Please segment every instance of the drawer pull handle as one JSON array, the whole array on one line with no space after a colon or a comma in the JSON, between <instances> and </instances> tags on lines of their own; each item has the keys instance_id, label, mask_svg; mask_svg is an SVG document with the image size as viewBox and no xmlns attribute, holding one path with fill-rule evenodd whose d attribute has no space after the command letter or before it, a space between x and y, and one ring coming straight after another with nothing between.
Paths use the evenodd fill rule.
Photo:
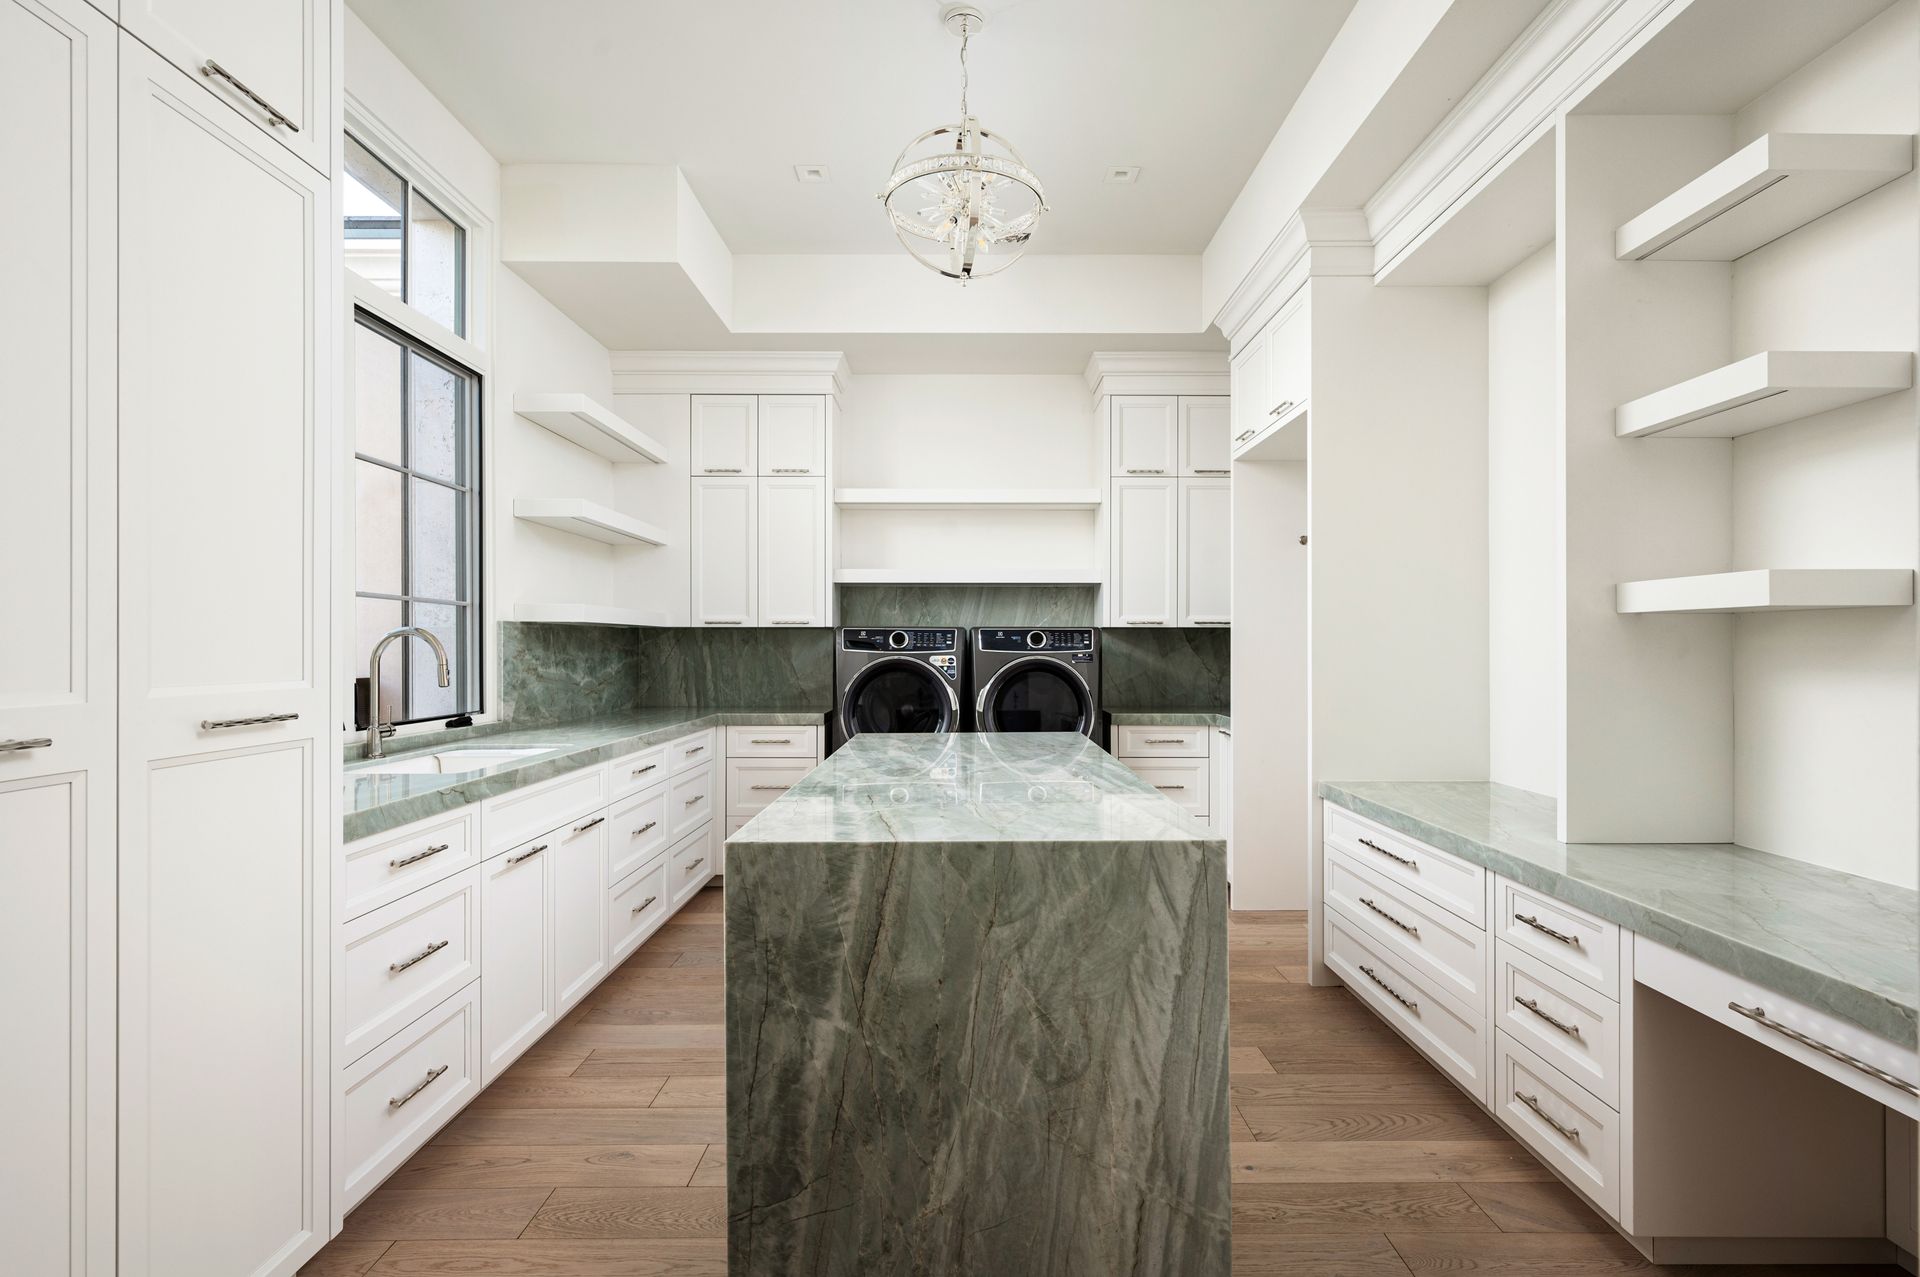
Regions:
<instances>
[{"instance_id":1,"label":"drawer pull handle","mask_svg":"<svg viewBox=\"0 0 1920 1277\"><path fill-rule=\"evenodd\" d=\"M47 737L19 739L0 741L0 753L7 753L51 748L53 744L52 739Z\"/></svg>"},{"instance_id":2,"label":"drawer pull handle","mask_svg":"<svg viewBox=\"0 0 1920 1277\"><path fill-rule=\"evenodd\" d=\"M795 619L789 620L776 619L771 623L776 626L806 626L811 624L811 621Z\"/></svg>"},{"instance_id":3,"label":"drawer pull handle","mask_svg":"<svg viewBox=\"0 0 1920 1277\"><path fill-rule=\"evenodd\" d=\"M811 474L811 467L772 467L771 472L775 474Z\"/></svg>"},{"instance_id":4,"label":"drawer pull handle","mask_svg":"<svg viewBox=\"0 0 1920 1277\"><path fill-rule=\"evenodd\" d=\"M703 800L705 795L701 794L685 800L684 805L689 807Z\"/></svg>"},{"instance_id":5,"label":"drawer pull handle","mask_svg":"<svg viewBox=\"0 0 1920 1277\"><path fill-rule=\"evenodd\" d=\"M1418 928L1406 923L1380 907L1371 898L1357 897L1360 903L1392 924L1408 934L1418 938L1419 934Z\"/></svg>"},{"instance_id":6,"label":"drawer pull handle","mask_svg":"<svg viewBox=\"0 0 1920 1277\"><path fill-rule=\"evenodd\" d=\"M1151 474L1156 475L1165 473L1165 468L1127 468L1126 474Z\"/></svg>"},{"instance_id":7,"label":"drawer pull handle","mask_svg":"<svg viewBox=\"0 0 1920 1277\"><path fill-rule=\"evenodd\" d=\"M1199 468L1197 466L1193 472L1197 475L1231 475L1231 470L1227 469Z\"/></svg>"},{"instance_id":8,"label":"drawer pull handle","mask_svg":"<svg viewBox=\"0 0 1920 1277\"><path fill-rule=\"evenodd\" d=\"M449 849L450 845L442 843L430 846L420 851L408 856L390 859L389 866L394 869L407 866L441 853Z\"/></svg>"},{"instance_id":9,"label":"drawer pull handle","mask_svg":"<svg viewBox=\"0 0 1920 1277\"><path fill-rule=\"evenodd\" d=\"M1540 922L1537 916L1515 913L1513 916L1515 920L1561 943L1580 948L1581 942L1579 937L1558 931Z\"/></svg>"},{"instance_id":10,"label":"drawer pull handle","mask_svg":"<svg viewBox=\"0 0 1920 1277\"><path fill-rule=\"evenodd\" d=\"M779 784L753 784L750 788L756 791L785 791L791 789L791 785Z\"/></svg>"},{"instance_id":11,"label":"drawer pull handle","mask_svg":"<svg viewBox=\"0 0 1920 1277\"><path fill-rule=\"evenodd\" d=\"M1253 428L1240 433L1235 438L1236 443L1245 441L1253 436L1257 432Z\"/></svg>"},{"instance_id":12,"label":"drawer pull handle","mask_svg":"<svg viewBox=\"0 0 1920 1277\"><path fill-rule=\"evenodd\" d=\"M705 856L697 859L687 866L686 872L690 874L697 870L705 862Z\"/></svg>"},{"instance_id":13,"label":"drawer pull handle","mask_svg":"<svg viewBox=\"0 0 1920 1277\"><path fill-rule=\"evenodd\" d=\"M401 1096L390 1098L389 1103L390 1111L401 1108L433 1082L448 1071L448 1065L442 1065L429 1070L424 1078Z\"/></svg>"},{"instance_id":14,"label":"drawer pull handle","mask_svg":"<svg viewBox=\"0 0 1920 1277\"><path fill-rule=\"evenodd\" d=\"M1395 862L1410 868L1417 868L1417 861L1397 854L1365 838L1358 838L1359 845L1363 846L1382 855Z\"/></svg>"},{"instance_id":15,"label":"drawer pull handle","mask_svg":"<svg viewBox=\"0 0 1920 1277\"><path fill-rule=\"evenodd\" d=\"M689 757L693 755L705 751L706 745L696 745L685 750L685 755Z\"/></svg>"},{"instance_id":16,"label":"drawer pull handle","mask_svg":"<svg viewBox=\"0 0 1920 1277\"><path fill-rule=\"evenodd\" d=\"M1183 784L1156 784L1154 788L1165 791L1182 791L1187 787Z\"/></svg>"},{"instance_id":17,"label":"drawer pull handle","mask_svg":"<svg viewBox=\"0 0 1920 1277\"><path fill-rule=\"evenodd\" d=\"M657 769L658 764L649 764L632 770L631 775L637 777L645 774L653 770Z\"/></svg>"},{"instance_id":18,"label":"drawer pull handle","mask_svg":"<svg viewBox=\"0 0 1920 1277\"><path fill-rule=\"evenodd\" d=\"M287 712L242 718L215 720L201 720L200 729L208 731L269 724L297 720L300 714L293 712Z\"/></svg>"},{"instance_id":19,"label":"drawer pull handle","mask_svg":"<svg viewBox=\"0 0 1920 1277\"><path fill-rule=\"evenodd\" d=\"M793 743L791 738L781 738L777 739L769 738L754 738L751 742L755 746L774 745L789 745Z\"/></svg>"},{"instance_id":20,"label":"drawer pull handle","mask_svg":"<svg viewBox=\"0 0 1920 1277\"><path fill-rule=\"evenodd\" d=\"M1545 1112L1536 1096L1523 1093L1516 1089L1513 1093L1514 1097L1529 1108L1545 1123L1569 1142L1578 1144L1580 1132L1578 1128L1564 1125Z\"/></svg>"},{"instance_id":21,"label":"drawer pull handle","mask_svg":"<svg viewBox=\"0 0 1920 1277\"><path fill-rule=\"evenodd\" d=\"M605 816L599 816L591 819L582 824L575 826L572 832L577 833L582 833L604 822Z\"/></svg>"},{"instance_id":22,"label":"drawer pull handle","mask_svg":"<svg viewBox=\"0 0 1920 1277\"><path fill-rule=\"evenodd\" d=\"M1173 738L1145 738L1144 743L1148 745L1180 745L1188 743L1188 738L1181 737Z\"/></svg>"},{"instance_id":23,"label":"drawer pull handle","mask_svg":"<svg viewBox=\"0 0 1920 1277\"><path fill-rule=\"evenodd\" d=\"M1284 400L1270 410L1270 416L1276 416L1293 406L1294 401L1290 400Z\"/></svg>"},{"instance_id":24,"label":"drawer pull handle","mask_svg":"<svg viewBox=\"0 0 1920 1277\"><path fill-rule=\"evenodd\" d=\"M631 913L636 915L642 912L656 902L658 898L657 894L648 897L638 905L632 908Z\"/></svg>"},{"instance_id":25,"label":"drawer pull handle","mask_svg":"<svg viewBox=\"0 0 1920 1277\"><path fill-rule=\"evenodd\" d=\"M742 468L738 467L703 467L703 473L714 474L738 474L742 473Z\"/></svg>"},{"instance_id":26,"label":"drawer pull handle","mask_svg":"<svg viewBox=\"0 0 1920 1277\"><path fill-rule=\"evenodd\" d=\"M507 858L507 865L515 865L538 855L548 849L548 844L540 844L523 853Z\"/></svg>"},{"instance_id":27,"label":"drawer pull handle","mask_svg":"<svg viewBox=\"0 0 1920 1277\"><path fill-rule=\"evenodd\" d=\"M208 58L201 69L204 76L217 77L225 81L239 94L258 106L267 116L271 124L285 128L294 133L300 132L299 126L291 119L213 60Z\"/></svg>"},{"instance_id":28,"label":"drawer pull handle","mask_svg":"<svg viewBox=\"0 0 1920 1277\"><path fill-rule=\"evenodd\" d=\"M449 946L449 941L443 939L431 943L418 953L395 963L391 963L389 967L390 973L396 974L404 971L445 948Z\"/></svg>"},{"instance_id":29,"label":"drawer pull handle","mask_svg":"<svg viewBox=\"0 0 1920 1277\"><path fill-rule=\"evenodd\" d=\"M1402 1005L1409 1009L1418 1012L1418 1003L1405 997L1390 985L1379 977L1372 967L1364 965L1359 965L1358 969L1371 981Z\"/></svg>"},{"instance_id":30,"label":"drawer pull handle","mask_svg":"<svg viewBox=\"0 0 1920 1277\"><path fill-rule=\"evenodd\" d=\"M633 830L631 836L636 838L641 836L657 826L658 822L651 820Z\"/></svg>"},{"instance_id":31,"label":"drawer pull handle","mask_svg":"<svg viewBox=\"0 0 1920 1277\"><path fill-rule=\"evenodd\" d=\"M1920 1088L1899 1077L1868 1062L1802 1033L1768 1016L1761 1006L1746 1007L1734 1002L1728 1002L1729 1009L1825 1056L1859 1071L1874 1079L1911 1095L1920 1096Z\"/></svg>"},{"instance_id":32,"label":"drawer pull handle","mask_svg":"<svg viewBox=\"0 0 1920 1277\"><path fill-rule=\"evenodd\" d=\"M1582 1038L1582 1033L1579 1026L1564 1022L1541 1008L1535 999L1514 995L1513 1001L1564 1034L1576 1038Z\"/></svg>"}]
</instances>

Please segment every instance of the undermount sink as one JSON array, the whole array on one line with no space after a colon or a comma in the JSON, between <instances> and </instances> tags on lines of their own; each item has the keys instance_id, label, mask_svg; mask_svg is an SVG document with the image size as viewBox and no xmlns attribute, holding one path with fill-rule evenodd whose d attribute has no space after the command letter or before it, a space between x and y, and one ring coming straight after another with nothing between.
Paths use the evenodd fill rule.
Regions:
<instances>
[{"instance_id":1,"label":"undermount sink","mask_svg":"<svg viewBox=\"0 0 1920 1277\"><path fill-rule=\"evenodd\" d=\"M356 773L438 775L477 772L500 764L566 749L561 744L532 748L457 749L401 759L370 760L353 766L351 770Z\"/></svg>"}]
</instances>

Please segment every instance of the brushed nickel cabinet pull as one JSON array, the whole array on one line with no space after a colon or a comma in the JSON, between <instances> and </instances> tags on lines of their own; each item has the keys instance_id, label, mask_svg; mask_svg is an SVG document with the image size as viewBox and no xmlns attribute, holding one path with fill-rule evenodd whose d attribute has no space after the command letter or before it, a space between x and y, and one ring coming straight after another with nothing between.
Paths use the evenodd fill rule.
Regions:
<instances>
[{"instance_id":1,"label":"brushed nickel cabinet pull","mask_svg":"<svg viewBox=\"0 0 1920 1277\"><path fill-rule=\"evenodd\" d=\"M1513 916L1515 920L1561 943L1576 947L1581 943L1579 937L1558 931L1540 922L1538 917L1516 913Z\"/></svg>"},{"instance_id":2,"label":"brushed nickel cabinet pull","mask_svg":"<svg viewBox=\"0 0 1920 1277\"><path fill-rule=\"evenodd\" d=\"M1564 1022L1542 1009L1535 999L1514 995L1513 1001L1564 1034L1576 1038L1582 1038L1581 1030L1578 1026Z\"/></svg>"},{"instance_id":3,"label":"brushed nickel cabinet pull","mask_svg":"<svg viewBox=\"0 0 1920 1277\"><path fill-rule=\"evenodd\" d=\"M1408 934L1417 938L1419 934L1418 928L1399 919L1376 904L1372 899L1364 897L1356 897L1361 904L1377 914Z\"/></svg>"},{"instance_id":4,"label":"brushed nickel cabinet pull","mask_svg":"<svg viewBox=\"0 0 1920 1277\"><path fill-rule=\"evenodd\" d=\"M645 774L653 770L657 769L658 764L649 764L642 767L636 768L632 770L631 775L637 777Z\"/></svg>"},{"instance_id":5,"label":"brushed nickel cabinet pull","mask_svg":"<svg viewBox=\"0 0 1920 1277\"><path fill-rule=\"evenodd\" d=\"M696 870L704 863L705 857L703 856L688 865L686 872L690 874Z\"/></svg>"},{"instance_id":6,"label":"brushed nickel cabinet pull","mask_svg":"<svg viewBox=\"0 0 1920 1277\"><path fill-rule=\"evenodd\" d=\"M430 846L411 855L398 858L390 859L389 864L390 868L398 868L407 866L443 852L449 849L450 844L443 843Z\"/></svg>"},{"instance_id":7,"label":"brushed nickel cabinet pull","mask_svg":"<svg viewBox=\"0 0 1920 1277\"><path fill-rule=\"evenodd\" d=\"M704 751L707 747L703 744L690 747L685 752L688 757Z\"/></svg>"},{"instance_id":8,"label":"brushed nickel cabinet pull","mask_svg":"<svg viewBox=\"0 0 1920 1277\"><path fill-rule=\"evenodd\" d=\"M0 753L7 753L52 748L53 742L51 737L41 737L0 741Z\"/></svg>"},{"instance_id":9,"label":"brushed nickel cabinet pull","mask_svg":"<svg viewBox=\"0 0 1920 1277\"><path fill-rule=\"evenodd\" d=\"M207 59L201 68L203 76L216 77L225 81L238 93L259 107L268 117L270 123L283 127L294 133L300 132L299 126L290 118L212 59Z\"/></svg>"},{"instance_id":10,"label":"brushed nickel cabinet pull","mask_svg":"<svg viewBox=\"0 0 1920 1277\"><path fill-rule=\"evenodd\" d=\"M1179 745L1188 743L1188 737L1176 737L1174 738L1145 738L1144 743L1150 745Z\"/></svg>"},{"instance_id":11,"label":"brushed nickel cabinet pull","mask_svg":"<svg viewBox=\"0 0 1920 1277\"><path fill-rule=\"evenodd\" d=\"M631 913L636 915L642 912L657 901L658 896L654 895L648 897L642 902L632 908Z\"/></svg>"},{"instance_id":12,"label":"brushed nickel cabinet pull","mask_svg":"<svg viewBox=\"0 0 1920 1277\"><path fill-rule=\"evenodd\" d=\"M683 806L691 806L703 800L707 795L701 794L685 800Z\"/></svg>"},{"instance_id":13,"label":"brushed nickel cabinet pull","mask_svg":"<svg viewBox=\"0 0 1920 1277\"><path fill-rule=\"evenodd\" d=\"M750 786L751 789L757 791L783 791L791 789L791 785L756 784Z\"/></svg>"},{"instance_id":14,"label":"brushed nickel cabinet pull","mask_svg":"<svg viewBox=\"0 0 1920 1277\"><path fill-rule=\"evenodd\" d=\"M1198 475L1231 475L1231 469L1200 468L1196 467L1194 472Z\"/></svg>"},{"instance_id":15,"label":"brushed nickel cabinet pull","mask_svg":"<svg viewBox=\"0 0 1920 1277\"><path fill-rule=\"evenodd\" d=\"M745 621L739 620L730 620L712 619L710 620L703 620L700 624L710 626L736 626L743 625Z\"/></svg>"},{"instance_id":16,"label":"brushed nickel cabinet pull","mask_svg":"<svg viewBox=\"0 0 1920 1277\"><path fill-rule=\"evenodd\" d=\"M389 972L396 974L402 972L421 961L449 946L449 940L442 939L431 943L418 953L395 963L390 963Z\"/></svg>"},{"instance_id":17,"label":"brushed nickel cabinet pull","mask_svg":"<svg viewBox=\"0 0 1920 1277\"><path fill-rule=\"evenodd\" d=\"M1155 788L1160 790L1181 791L1187 787L1183 784L1156 784Z\"/></svg>"},{"instance_id":18,"label":"brushed nickel cabinet pull","mask_svg":"<svg viewBox=\"0 0 1920 1277\"><path fill-rule=\"evenodd\" d=\"M776 619L771 623L776 626L806 626L813 623L806 620L786 620Z\"/></svg>"},{"instance_id":19,"label":"brushed nickel cabinet pull","mask_svg":"<svg viewBox=\"0 0 1920 1277\"><path fill-rule=\"evenodd\" d=\"M1359 965L1358 970L1396 1001L1410 1010L1418 1011L1418 1003L1403 996L1392 986L1379 977L1372 967L1364 965Z\"/></svg>"},{"instance_id":20,"label":"brushed nickel cabinet pull","mask_svg":"<svg viewBox=\"0 0 1920 1277\"><path fill-rule=\"evenodd\" d=\"M1401 856L1365 838L1358 838L1359 844L1382 855L1395 862L1411 868L1417 868L1417 860Z\"/></svg>"},{"instance_id":21,"label":"brushed nickel cabinet pull","mask_svg":"<svg viewBox=\"0 0 1920 1277\"><path fill-rule=\"evenodd\" d=\"M1191 623L1195 625L1228 625L1232 622L1227 619L1196 619Z\"/></svg>"},{"instance_id":22,"label":"brushed nickel cabinet pull","mask_svg":"<svg viewBox=\"0 0 1920 1277\"><path fill-rule=\"evenodd\" d=\"M712 474L738 474L742 473L742 468L736 467L703 467L703 473Z\"/></svg>"},{"instance_id":23,"label":"brushed nickel cabinet pull","mask_svg":"<svg viewBox=\"0 0 1920 1277\"><path fill-rule=\"evenodd\" d=\"M1235 443L1243 442L1251 438L1257 431L1254 429L1248 429L1235 437Z\"/></svg>"},{"instance_id":24,"label":"brushed nickel cabinet pull","mask_svg":"<svg viewBox=\"0 0 1920 1277\"><path fill-rule=\"evenodd\" d=\"M605 816L597 816L579 825L574 826L572 832L577 833L584 832L600 824L604 823Z\"/></svg>"},{"instance_id":25,"label":"brushed nickel cabinet pull","mask_svg":"<svg viewBox=\"0 0 1920 1277\"><path fill-rule=\"evenodd\" d=\"M751 742L755 746L766 745L787 745L793 743L791 738L781 738L777 739L769 738L754 738Z\"/></svg>"},{"instance_id":26,"label":"brushed nickel cabinet pull","mask_svg":"<svg viewBox=\"0 0 1920 1277\"><path fill-rule=\"evenodd\" d=\"M1163 620L1135 620L1126 622L1124 624L1140 626L1156 626L1164 624Z\"/></svg>"},{"instance_id":27,"label":"brushed nickel cabinet pull","mask_svg":"<svg viewBox=\"0 0 1920 1277\"><path fill-rule=\"evenodd\" d=\"M1166 473L1164 468L1127 468L1126 473L1132 475L1157 475Z\"/></svg>"},{"instance_id":28,"label":"brushed nickel cabinet pull","mask_svg":"<svg viewBox=\"0 0 1920 1277\"><path fill-rule=\"evenodd\" d=\"M288 712L241 718L218 720L202 720L200 726L202 730L220 730L238 727L261 725L296 720L301 716L295 712Z\"/></svg>"},{"instance_id":29,"label":"brushed nickel cabinet pull","mask_svg":"<svg viewBox=\"0 0 1920 1277\"><path fill-rule=\"evenodd\" d=\"M658 822L651 820L632 831L631 836L636 838L641 836L657 826Z\"/></svg>"},{"instance_id":30,"label":"brushed nickel cabinet pull","mask_svg":"<svg viewBox=\"0 0 1920 1277\"><path fill-rule=\"evenodd\" d=\"M396 1110L402 1107L447 1071L449 1066L442 1065L429 1070L424 1078L402 1095L389 1099L390 1110Z\"/></svg>"},{"instance_id":31,"label":"brushed nickel cabinet pull","mask_svg":"<svg viewBox=\"0 0 1920 1277\"><path fill-rule=\"evenodd\" d=\"M1569 1142L1578 1143L1580 1132L1578 1128L1565 1126L1545 1112L1536 1096L1526 1094L1516 1089L1513 1093L1514 1097L1529 1108L1544 1122Z\"/></svg>"},{"instance_id":32,"label":"brushed nickel cabinet pull","mask_svg":"<svg viewBox=\"0 0 1920 1277\"><path fill-rule=\"evenodd\" d=\"M797 474L804 475L812 472L810 467L774 467L771 472L775 474Z\"/></svg>"},{"instance_id":33,"label":"brushed nickel cabinet pull","mask_svg":"<svg viewBox=\"0 0 1920 1277\"><path fill-rule=\"evenodd\" d=\"M1293 406L1294 401L1287 400L1280 403L1270 410L1270 416L1276 416Z\"/></svg>"},{"instance_id":34,"label":"brushed nickel cabinet pull","mask_svg":"<svg viewBox=\"0 0 1920 1277\"><path fill-rule=\"evenodd\" d=\"M507 864L512 865L517 864L536 856L548 849L548 844L540 844L519 855L507 857Z\"/></svg>"},{"instance_id":35,"label":"brushed nickel cabinet pull","mask_svg":"<svg viewBox=\"0 0 1920 1277\"><path fill-rule=\"evenodd\" d=\"M1769 1017L1761 1006L1746 1007L1731 1001L1727 1004L1729 1009L1827 1057L1861 1072L1878 1081L1912 1095L1920 1096L1920 1088L1909 1082L1860 1058L1813 1038Z\"/></svg>"}]
</instances>

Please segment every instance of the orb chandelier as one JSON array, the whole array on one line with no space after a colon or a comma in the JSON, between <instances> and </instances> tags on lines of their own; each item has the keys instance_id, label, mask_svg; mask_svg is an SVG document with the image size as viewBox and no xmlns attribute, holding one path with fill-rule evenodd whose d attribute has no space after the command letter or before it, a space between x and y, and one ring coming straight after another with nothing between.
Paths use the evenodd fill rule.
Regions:
<instances>
[{"instance_id":1,"label":"orb chandelier","mask_svg":"<svg viewBox=\"0 0 1920 1277\"><path fill-rule=\"evenodd\" d=\"M924 265L946 277L966 281L999 273L1021 256L1041 215L1048 210L1041 182L1007 139L984 128L969 112L967 58L969 38L984 26L984 14L972 5L950 5L942 12L945 29L960 38L961 95L959 123L938 126L919 135L903 149L880 195L899 241Z\"/></svg>"}]
</instances>

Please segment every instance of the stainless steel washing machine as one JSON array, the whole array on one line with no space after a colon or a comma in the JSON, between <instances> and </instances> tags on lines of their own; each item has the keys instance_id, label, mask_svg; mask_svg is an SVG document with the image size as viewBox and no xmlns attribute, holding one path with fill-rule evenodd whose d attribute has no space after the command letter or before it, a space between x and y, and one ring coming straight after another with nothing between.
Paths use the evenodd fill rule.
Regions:
<instances>
[{"instance_id":1,"label":"stainless steel washing machine","mask_svg":"<svg viewBox=\"0 0 1920 1277\"><path fill-rule=\"evenodd\" d=\"M967 630L941 627L889 628L846 628L839 632L836 654L836 690L832 743L835 748L862 732L899 733L943 733L964 730L966 718L963 698L967 665Z\"/></svg>"},{"instance_id":2,"label":"stainless steel washing machine","mask_svg":"<svg viewBox=\"0 0 1920 1277\"><path fill-rule=\"evenodd\" d=\"M1100 698L1099 631L1089 628L987 627L973 631L974 720L976 730L984 732L1078 732L1104 745Z\"/></svg>"}]
</instances>

